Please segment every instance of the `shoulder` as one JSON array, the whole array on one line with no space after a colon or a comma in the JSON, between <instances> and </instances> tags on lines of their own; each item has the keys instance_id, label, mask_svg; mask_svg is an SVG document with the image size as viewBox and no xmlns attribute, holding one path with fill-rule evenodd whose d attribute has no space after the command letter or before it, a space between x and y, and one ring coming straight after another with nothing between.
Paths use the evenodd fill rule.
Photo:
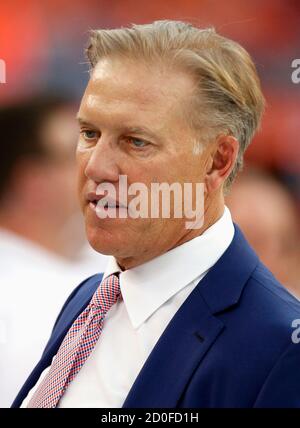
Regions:
<instances>
[{"instance_id":1,"label":"shoulder","mask_svg":"<svg viewBox=\"0 0 300 428\"><path fill-rule=\"evenodd\" d=\"M103 277L103 273L99 273L92 276L84 280L75 288L66 301L63 306L58 316L54 326L53 331L60 325L65 325L71 319L77 316L89 302L100 283Z\"/></svg>"},{"instance_id":2,"label":"shoulder","mask_svg":"<svg viewBox=\"0 0 300 428\"><path fill-rule=\"evenodd\" d=\"M300 324L300 302L283 287L273 275L259 260L257 264L250 274L244 287L238 302L233 306L216 315L223 323L225 328L220 343L227 348L223 352L228 355L230 361L234 358L233 354L239 356L240 364L243 360L248 368L250 359L255 373L258 369L264 372L269 370L280 356L289 348L297 334L297 328ZM296 348L294 352L299 352L300 347Z\"/></svg>"},{"instance_id":3,"label":"shoulder","mask_svg":"<svg viewBox=\"0 0 300 428\"><path fill-rule=\"evenodd\" d=\"M93 294L97 286L98 286L102 279L103 275L103 273L99 273L89 277L84 280L75 288L66 301L62 309L63 311L71 302L74 303L79 303L83 301L89 296Z\"/></svg>"},{"instance_id":4,"label":"shoulder","mask_svg":"<svg viewBox=\"0 0 300 428\"><path fill-rule=\"evenodd\" d=\"M86 297L92 295L94 292L96 288L100 283L102 279L103 275L103 273L98 273L87 278L80 283L73 291L70 295L65 304L66 305L70 303L71 301L75 302L85 300Z\"/></svg>"},{"instance_id":5,"label":"shoulder","mask_svg":"<svg viewBox=\"0 0 300 428\"><path fill-rule=\"evenodd\" d=\"M299 300L277 281L268 269L260 263L257 268L253 273L248 285L248 289L252 288L251 293L256 300L256 316L262 332L256 334L260 337L262 345L264 343L260 350L260 361L264 360L264 355L269 354L269 368L262 387L255 402L254 407L299 407L300 403L300 394L299 390L300 376L299 364L300 358L300 304Z\"/></svg>"},{"instance_id":6,"label":"shoulder","mask_svg":"<svg viewBox=\"0 0 300 428\"><path fill-rule=\"evenodd\" d=\"M273 356L279 355L289 347L295 334L295 330L300 324L300 301L289 292L273 275L260 261L250 276L245 286L239 303L235 311L239 321L239 326L233 327L234 330L242 329L253 346L257 345L260 350L260 355L267 355L268 353Z\"/></svg>"},{"instance_id":7,"label":"shoulder","mask_svg":"<svg viewBox=\"0 0 300 428\"><path fill-rule=\"evenodd\" d=\"M287 290L261 262L259 262L256 268L252 273L245 288L246 295L248 292L248 297L252 297L256 300L259 307L265 306L268 310L273 319L279 318L280 319L284 319L291 316L300 316L300 301Z\"/></svg>"}]
</instances>

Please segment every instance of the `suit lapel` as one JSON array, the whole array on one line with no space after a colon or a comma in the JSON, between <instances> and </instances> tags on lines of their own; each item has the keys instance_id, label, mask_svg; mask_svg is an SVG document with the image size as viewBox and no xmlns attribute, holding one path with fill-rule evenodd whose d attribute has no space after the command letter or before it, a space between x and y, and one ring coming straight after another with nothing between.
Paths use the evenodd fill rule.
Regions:
<instances>
[{"instance_id":1,"label":"suit lapel","mask_svg":"<svg viewBox=\"0 0 300 428\"><path fill-rule=\"evenodd\" d=\"M122 407L143 407L147 408L158 407L176 407L177 402L193 373L207 352L223 329L223 324L217 319L211 316L206 305L195 288L188 298L180 308L169 324L157 343L143 367L128 395Z\"/></svg>"},{"instance_id":2,"label":"suit lapel","mask_svg":"<svg viewBox=\"0 0 300 428\"><path fill-rule=\"evenodd\" d=\"M134 383L122 407L176 407L187 385L201 362L220 335L225 327L216 314L237 304L240 298L246 282L258 263L258 258L246 241L239 230L235 225L235 234L232 242L224 254L204 278L195 288L174 316L161 336L145 363Z\"/></svg>"}]
</instances>

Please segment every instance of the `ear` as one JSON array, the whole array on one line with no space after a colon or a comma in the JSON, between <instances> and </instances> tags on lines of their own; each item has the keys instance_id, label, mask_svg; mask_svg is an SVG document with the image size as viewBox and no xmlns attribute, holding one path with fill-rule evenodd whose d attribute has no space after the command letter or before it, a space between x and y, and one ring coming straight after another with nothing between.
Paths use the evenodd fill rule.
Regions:
<instances>
[{"instance_id":1,"label":"ear","mask_svg":"<svg viewBox=\"0 0 300 428\"><path fill-rule=\"evenodd\" d=\"M230 174L235 164L237 158L239 147L239 143L235 137L228 135L220 135L215 142L213 150L210 156L209 166L205 176L206 189L208 193L212 192L216 190L221 187Z\"/></svg>"}]
</instances>

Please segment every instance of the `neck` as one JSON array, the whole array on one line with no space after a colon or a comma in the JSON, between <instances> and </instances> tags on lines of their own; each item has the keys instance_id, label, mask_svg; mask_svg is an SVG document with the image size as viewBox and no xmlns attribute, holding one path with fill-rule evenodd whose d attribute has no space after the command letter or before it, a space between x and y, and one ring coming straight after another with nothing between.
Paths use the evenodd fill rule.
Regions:
<instances>
[{"instance_id":1,"label":"neck","mask_svg":"<svg viewBox=\"0 0 300 428\"><path fill-rule=\"evenodd\" d=\"M224 201L223 197L218 201L208 198L205 202L203 221L203 225L198 229L184 229L184 232L181 234L179 239L176 239L177 234L168 241L163 240L162 245L157 249L155 245L151 245L151 251L142 253L135 257L117 258L116 259L122 271L136 267L177 247L203 234L204 232L221 218L224 212Z\"/></svg>"},{"instance_id":2,"label":"neck","mask_svg":"<svg viewBox=\"0 0 300 428\"><path fill-rule=\"evenodd\" d=\"M202 227L198 229L191 229L182 237L177 242L172 248L174 248L197 237L201 235L210 227L219 220L222 216L224 212L224 202L218 205L212 204L207 203L204 210L203 223Z\"/></svg>"}]
</instances>

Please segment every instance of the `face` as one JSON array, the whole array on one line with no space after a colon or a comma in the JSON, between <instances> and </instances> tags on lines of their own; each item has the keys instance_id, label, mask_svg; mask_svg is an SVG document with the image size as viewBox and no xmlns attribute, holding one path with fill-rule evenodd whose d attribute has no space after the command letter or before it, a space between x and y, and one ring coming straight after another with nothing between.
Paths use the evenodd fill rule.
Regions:
<instances>
[{"instance_id":1,"label":"face","mask_svg":"<svg viewBox=\"0 0 300 428\"><path fill-rule=\"evenodd\" d=\"M202 182L207 158L206 150L196 156L192 150L196 134L187 123L186 119L193 83L191 77L183 73L140 62L114 58L101 60L94 69L81 103L78 115L80 126L80 135L77 148L77 157L79 169L79 193L82 210L84 214L88 239L93 248L102 253L115 255L121 266L132 267L165 252L177 245L190 232L185 228L186 219L168 218L117 218L99 218L90 200L100 183L112 183L119 193L119 175L126 175L128 186L135 182L144 183L149 190L152 183L191 183Z\"/></svg>"}]
</instances>

